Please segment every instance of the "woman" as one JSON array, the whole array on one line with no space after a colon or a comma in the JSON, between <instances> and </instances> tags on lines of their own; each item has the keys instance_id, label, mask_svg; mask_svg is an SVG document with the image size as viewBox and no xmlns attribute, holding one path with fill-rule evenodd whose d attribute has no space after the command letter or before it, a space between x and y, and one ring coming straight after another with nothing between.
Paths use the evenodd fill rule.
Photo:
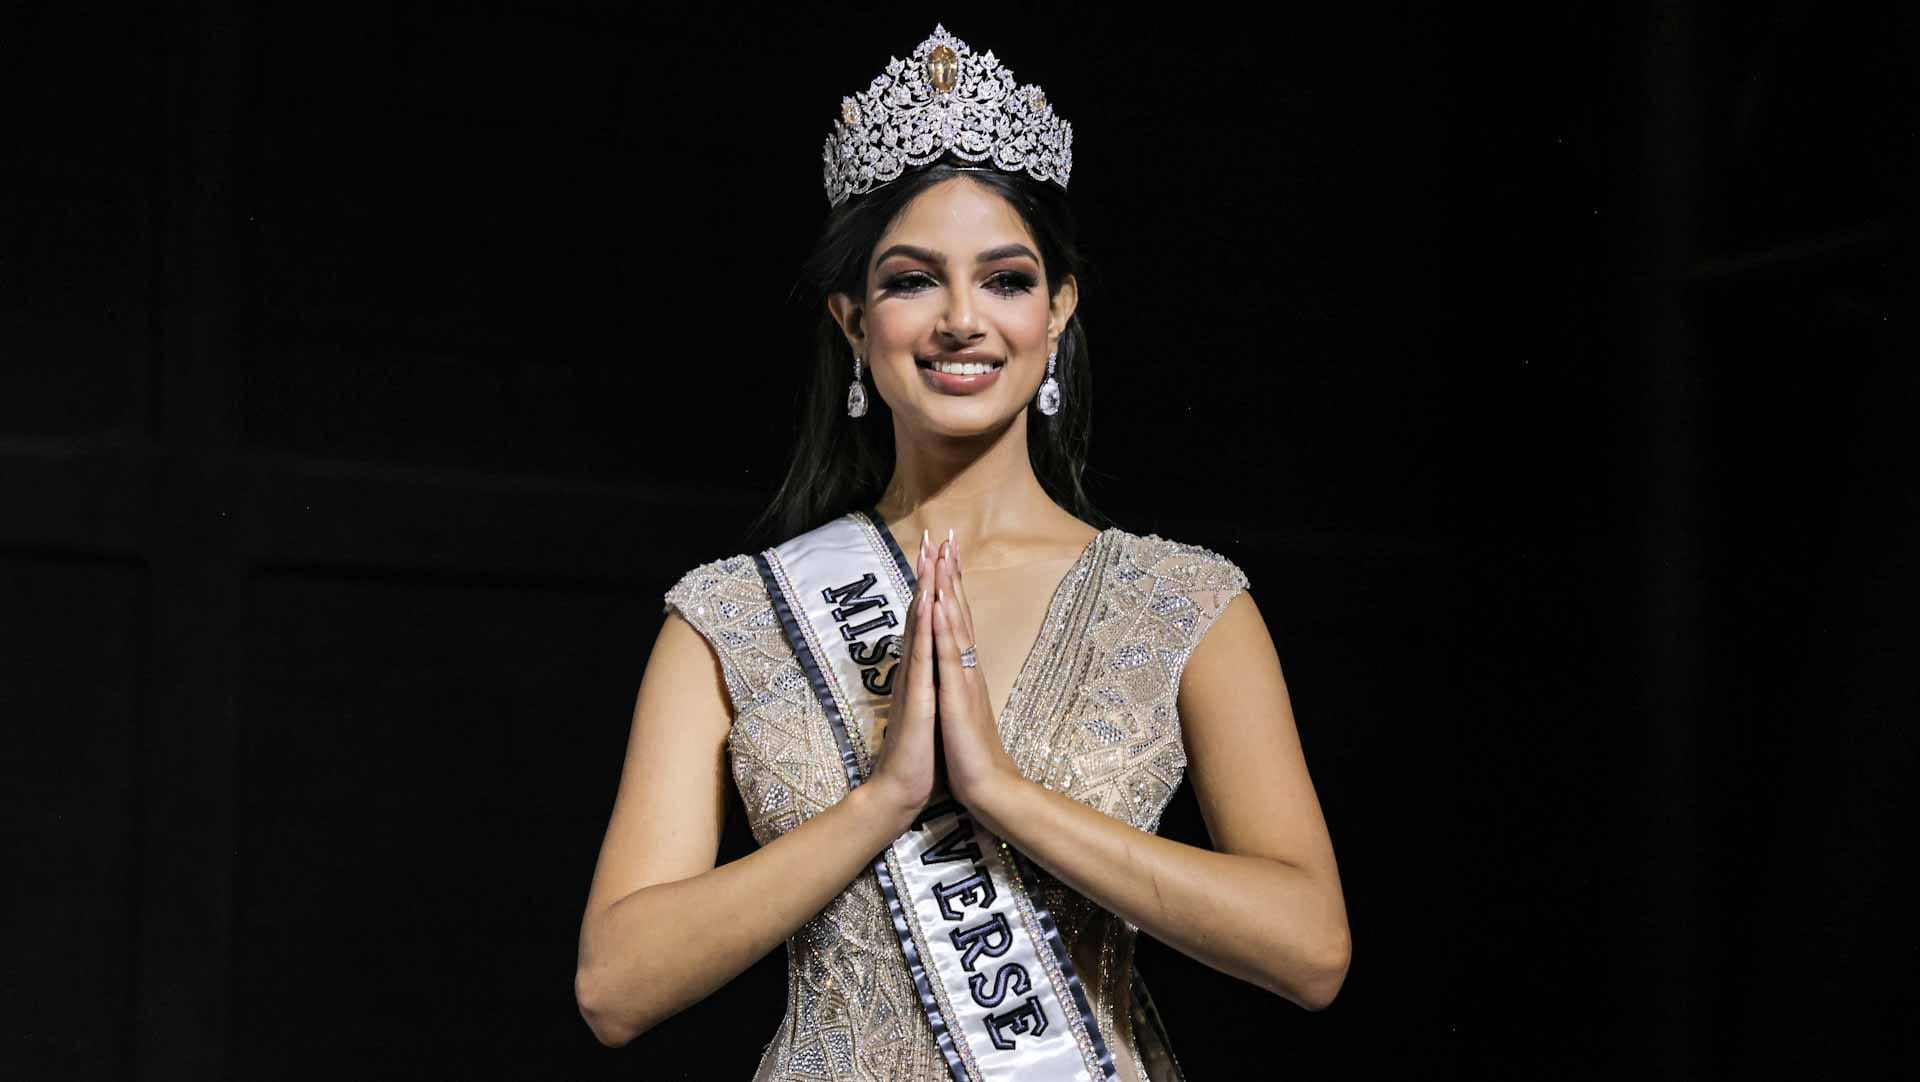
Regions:
<instances>
[{"instance_id":1,"label":"woman","mask_svg":"<svg viewBox=\"0 0 1920 1082\"><path fill-rule=\"evenodd\" d=\"M583 1014L602 1042L618 1046L707 995L784 941L789 953L788 1015L764 1051L756 1079L1179 1079L1180 1071L1131 958L1139 928L1192 957L1312 1010L1332 1001L1348 968L1348 928L1331 844L1301 752L1275 650L1239 567L1206 549L1099 525L1079 482L1088 428L1088 351L1076 314L1078 262L1065 197L1072 133L1035 89L939 29L844 106L825 158L831 214L807 273L827 309L800 447L770 515L786 543L693 568L666 594L667 618L641 683L624 771L583 920L576 991ZM1154 835L1163 808L1188 767L1215 849L1188 846ZM729 766L761 848L715 868Z\"/></svg>"}]
</instances>

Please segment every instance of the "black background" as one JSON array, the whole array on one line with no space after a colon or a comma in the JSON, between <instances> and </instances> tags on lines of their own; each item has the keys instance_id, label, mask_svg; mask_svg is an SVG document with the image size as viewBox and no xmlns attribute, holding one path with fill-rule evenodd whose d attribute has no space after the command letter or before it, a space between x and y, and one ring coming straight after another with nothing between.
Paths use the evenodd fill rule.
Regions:
<instances>
[{"instance_id":1,"label":"black background","mask_svg":"<svg viewBox=\"0 0 1920 1082\"><path fill-rule=\"evenodd\" d=\"M598 1046L572 1002L575 935L664 589L692 564L732 553L782 473L814 309L792 300L795 271L826 209L817 162L839 102L936 22L1044 88L1076 132L1072 191L1095 266L1082 291L1095 375L1094 495L1126 527L1217 548L1245 567L1277 642L1342 869L1356 949L1339 1001L1312 1015L1143 939L1141 961L1190 1078L1716 1077L1854 1074L1866 1060L1913 1052L1911 840L1916 488L1914 356L1915 10L1911 4L1408 5L1253 22L1248 10L835 7L666 13L623 3L127 8L33 2L0 9L6 139L0 197L0 708L11 740L0 812L10 851L0 1002L0 1076L43 1078L748 1078L783 1009L784 951L622 1050ZM1189 790L1181 790L1162 833L1206 844ZM737 807L722 860L752 845Z\"/></svg>"}]
</instances>

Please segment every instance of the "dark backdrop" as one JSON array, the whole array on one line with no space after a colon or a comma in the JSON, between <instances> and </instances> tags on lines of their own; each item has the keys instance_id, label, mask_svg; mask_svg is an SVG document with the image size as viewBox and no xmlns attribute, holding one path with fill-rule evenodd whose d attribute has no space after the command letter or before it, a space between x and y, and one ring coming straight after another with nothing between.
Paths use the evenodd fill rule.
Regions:
<instances>
[{"instance_id":1,"label":"dark backdrop","mask_svg":"<svg viewBox=\"0 0 1920 1082\"><path fill-rule=\"evenodd\" d=\"M746 1078L782 1013L784 951L623 1050L602 1049L576 1014L571 987L578 922L664 589L693 563L744 551L743 528L780 478L813 311L790 300L797 264L825 210L817 159L840 98L931 32L935 20L1044 87L1077 131L1073 192L1095 262L1082 303L1096 372L1093 491L1125 527L1216 547L1246 568L1278 644L1343 873L1357 947L1340 1000L1311 1015L1148 942L1140 957L1191 1078L1538 1078L1846 1074L1861 1057L1913 1051L1907 837L1914 806L1915 334L1913 6L1648 4L1442 5L1253 22L1242 8L1068 14L995 6L662 14L624 3L132 8L24 2L0 14L7 140L0 191L0 713L11 736L0 806L9 847L0 1076L49 1078ZM1186 789L1163 831L1205 844ZM751 846L737 810L723 860Z\"/></svg>"}]
</instances>

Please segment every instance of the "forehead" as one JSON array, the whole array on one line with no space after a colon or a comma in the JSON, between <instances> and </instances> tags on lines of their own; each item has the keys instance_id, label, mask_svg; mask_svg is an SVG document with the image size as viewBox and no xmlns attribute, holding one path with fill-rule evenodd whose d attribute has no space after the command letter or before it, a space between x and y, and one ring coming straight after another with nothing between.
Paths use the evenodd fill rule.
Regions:
<instances>
[{"instance_id":1,"label":"forehead","mask_svg":"<svg viewBox=\"0 0 1920 1082\"><path fill-rule=\"evenodd\" d=\"M1016 210L996 192L959 176L936 185L915 197L888 226L874 250L881 251L895 243L908 243L952 253L957 258L969 258L974 251L1019 241L1037 248L1037 242Z\"/></svg>"}]
</instances>

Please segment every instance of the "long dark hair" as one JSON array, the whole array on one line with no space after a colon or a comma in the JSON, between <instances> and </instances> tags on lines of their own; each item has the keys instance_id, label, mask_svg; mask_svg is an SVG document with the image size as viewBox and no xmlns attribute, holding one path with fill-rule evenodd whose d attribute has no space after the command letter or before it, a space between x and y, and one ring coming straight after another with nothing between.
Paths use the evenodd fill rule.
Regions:
<instances>
[{"instance_id":1,"label":"long dark hair","mask_svg":"<svg viewBox=\"0 0 1920 1082\"><path fill-rule=\"evenodd\" d=\"M963 171L943 160L862 195L852 197L829 213L795 289L821 314L815 330L814 365L800 397L795 447L786 477L772 501L749 528L754 548L779 542L854 509L872 506L893 474L895 455L891 411L878 393L869 393L868 415L857 419L846 417L845 399L853 368L853 352L824 302L834 293L866 297L868 260L888 225L918 194L948 179L961 176L995 190L1017 211L1038 243L1051 299L1071 274L1081 286L1084 300L1087 268L1075 236L1075 222L1064 192L1052 183L1000 170ZM1091 427L1091 378L1085 329L1076 310L1059 339L1055 376L1065 402L1056 416L1044 416L1029 402L1027 424L1029 453L1039 483L1054 501L1096 527L1112 524L1093 505L1083 485Z\"/></svg>"}]
</instances>

